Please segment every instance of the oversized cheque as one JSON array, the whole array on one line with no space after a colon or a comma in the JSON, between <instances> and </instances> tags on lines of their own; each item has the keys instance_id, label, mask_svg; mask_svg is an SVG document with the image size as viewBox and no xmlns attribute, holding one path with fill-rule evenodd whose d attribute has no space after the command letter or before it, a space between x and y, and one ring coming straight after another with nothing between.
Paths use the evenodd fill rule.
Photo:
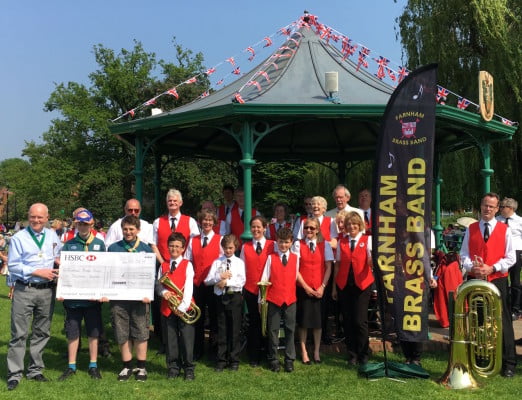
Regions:
<instances>
[{"instance_id":1,"label":"oversized cheque","mask_svg":"<svg viewBox=\"0 0 522 400\"><path fill-rule=\"evenodd\" d=\"M99 252L62 252L56 298L93 300L106 297L110 300L140 300L144 298L153 299L156 259L154 253L133 253L113 252L109 253Z\"/></svg>"}]
</instances>

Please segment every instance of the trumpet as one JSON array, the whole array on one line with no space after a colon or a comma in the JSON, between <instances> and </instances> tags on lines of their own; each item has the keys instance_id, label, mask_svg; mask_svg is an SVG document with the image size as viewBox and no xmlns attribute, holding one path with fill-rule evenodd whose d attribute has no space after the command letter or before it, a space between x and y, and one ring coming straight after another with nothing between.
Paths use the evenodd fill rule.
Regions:
<instances>
[{"instance_id":1,"label":"trumpet","mask_svg":"<svg viewBox=\"0 0 522 400\"><path fill-rule=\"evenodd\" d=\"M182 301L183 297L183 291L178 288L170 279L166 273L158 281L166 287L170 288L173 294L167 301L169 307L173 312L178 313L178 307ZM191 302L189 308L179 316L181 320L187 324L193 324L199 319L201 315L201 311L199 307L192 301Z\"/></svg>"},{"instance_id":2,"label":"trumpet","mask_svg":"<svg viewBox=\"0 0 522 400\"><path fill-rule=\"evenodd\" d=\"M259 287L260 292L261 296L261 309L260 311L262 336L266 337L267 331L267 318L268 310L267 293L268 288L271 284L271 282L266 281L262 281L257 283Z\"/></svg>"},{"instance_id":3,"label":"trumpet","mask_svg":"<svg viewBox=\"0 0 522 400\"><path fill-rule=\"evenodd\" d=\"M452 328L452 336L449 362L446 372L439 382L447 387L454 389L474 388L478 387L474 374L483 377L490 377L499 373L502 365L502 306L500 293L496 286L484 280L472 279L460 285L457 291L454 307L454 314Z\"/></svg>"}]
</instances>

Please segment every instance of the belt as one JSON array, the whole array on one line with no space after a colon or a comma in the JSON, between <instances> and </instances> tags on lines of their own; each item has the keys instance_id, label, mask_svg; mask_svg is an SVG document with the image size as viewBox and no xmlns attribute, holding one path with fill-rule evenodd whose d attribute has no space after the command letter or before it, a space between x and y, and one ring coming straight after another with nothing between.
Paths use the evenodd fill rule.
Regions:
<instances>
[{"instance_id":1,"label":"belt","mask_svg":"<svg viewBox=\"0 0 522 400\"><path fill-rule=\"evenodd\" d=\"M227 289L223 294L231 295L234 294L240 294L243 292L239 291L236 291L232 289Z\"/></svg>"},{"instance_id":2,"label":"belt","mask_svg":"<svg viewBox=\"0 0 522 400\"><path fill-rule=\"evenodd\" d=\"M28 282L20 281L22 280L17 280L16 282L24 286L37 289L45 289L52 288L56 287L56 283L54 281L42 282L38 283Z\"/></svg>"}]
</instances>

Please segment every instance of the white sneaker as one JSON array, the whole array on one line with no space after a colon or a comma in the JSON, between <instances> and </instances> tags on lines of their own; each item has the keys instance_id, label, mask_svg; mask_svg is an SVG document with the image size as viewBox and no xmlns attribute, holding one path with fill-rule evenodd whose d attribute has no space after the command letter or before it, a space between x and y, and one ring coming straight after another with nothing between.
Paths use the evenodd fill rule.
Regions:
<instances>
[{"instance_id":1,"label":"white sneaker","mask_svg":"<svg viewBox=\"0 0 522 400\"><path fill-rule=\"evenodd\" d=\"M147 372L145 368L137 368L137 371L135 377L136 380L139 381L143 382L147 380Z\"/></svg>"},{"instance_id":2,"label":"white sneaker","mask_svg":"<svg viewBox=\"0 0 522 400\"><path fill-rule=\"evenodd\" d=\"M127 381L132 376L133 372L131 369L127 368L123 368L117 377L118 381Z\"/></svg>"}]
</instances>

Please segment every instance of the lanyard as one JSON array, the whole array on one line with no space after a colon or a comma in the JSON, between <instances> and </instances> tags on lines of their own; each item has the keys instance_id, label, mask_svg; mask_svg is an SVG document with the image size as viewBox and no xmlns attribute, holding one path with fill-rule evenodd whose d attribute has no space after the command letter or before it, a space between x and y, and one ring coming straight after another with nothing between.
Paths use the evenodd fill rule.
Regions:
<instances>
[{"instance_id":1,"label":"lanyard","mask_svg":"<svg viewBox=\"0 0 522 400\"><path fill-rule=\"evenodd\" d=\"M140 242L139 238L137 238L135 243L133 247L131 247L125 240L124 243L124 248L129 252L137 252L136 248L139 246Z\"/></svg>"},{"instance_id":2,"label":"lanyard","mask_svg":"<svg viewBox=\"0 0 522 400\"><path fill-rule=\"evenodd\" d=\"M35 234L31 228L28 228L28 230L33 240L36 244L41 251L45 238L45 231L41 234L41 238L39 239L37 238Z\"/></svg>"},{"instance_id":3,"label":"lanyard","mask_svg":"<svg viewBox=\"0 0 522 400\"><path fill-rule=\"evenodd\" d=\"M77 235L77 239L84 245L84 251L89 251L89 246L93 241L95 237L90 231L88 239L87 240L83 240L79 235Z\"/></svg>"}]
</instances>

